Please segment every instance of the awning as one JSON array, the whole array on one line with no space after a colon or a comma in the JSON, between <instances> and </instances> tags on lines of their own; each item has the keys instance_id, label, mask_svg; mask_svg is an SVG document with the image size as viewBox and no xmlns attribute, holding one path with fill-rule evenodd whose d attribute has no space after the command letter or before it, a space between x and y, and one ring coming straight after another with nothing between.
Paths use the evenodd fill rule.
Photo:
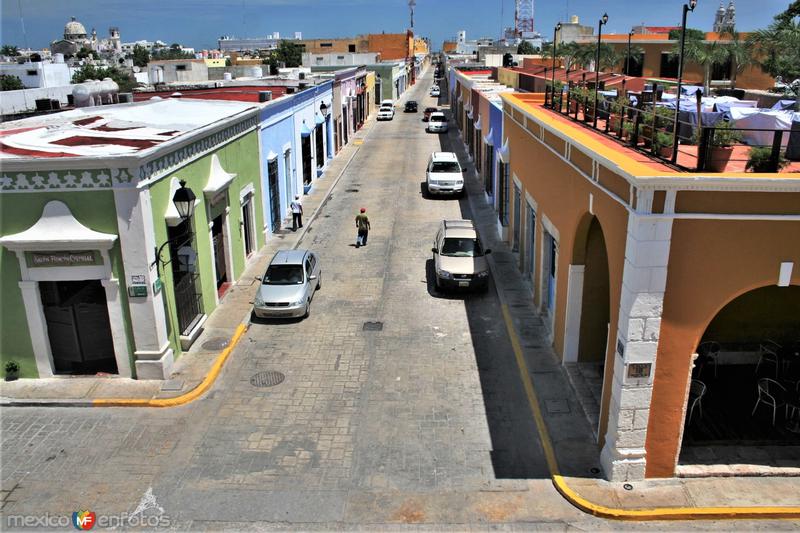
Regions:
<instances>
[{"instance_id":1,"label":"awning","mask_svg":"<svg viewBox=\"0 0 800 533\"><path fill-rule=\"evenodd\" d=\"M498 154L500 160L504 163L510 163L509 154L509 143L508 138L506 138Z\"/></svg>"},{"instance_id":2,"label":"awning","mask_svg":"<svg viewBox=\"0 0 800 533\"><path fill-rule=\"evenodd\" d=\"M0 238L0 244L11 250L59 250L110 249L118 235L98 232L90 229L74 218L67 205L60 201L53 200L46 204L38 221L25 231Z\"/></svg>"},{"instance_id":3,"label":"awning","mask_svg":"<svg viewBox=\"0 0 800 533\"><path fill-rule=\"evenodd\" d=\"M312 131L313 130L309 129L307 125L303 122L300 128L300 131L301 137L307 137L311 135Z\"/></svg>"},{"instance_id":4,"label":"awning","mask_svg":"<svg viewBox=\"0 0 800 533\"><path fill-rule=\"evenodd\" d=\"M319 125L324 124L325 120L323 116L318 112L316 113L315 114L315 120L317 125Z\"/></svg>"},{"instance_id":5,"label":"awning","mask_svg":"<svg viewBox=\"0 0 800 533\"><path fill-rule=\"evenodd\" d=\"M211 196L229 186L232 181L237 175L233 173L229 173L223 169L217 154L213 154L211 160L211 165L208 182L203 191L206 195Z\"/></svg>"},{"instance_id":6,"label":"awning","mask_svg":"<svg viewBox=\"0 0 800 533\"><path fill-rule=\"evenodd\" d=\"M476 130L481 130L482 128L482 116L480 115L479 114L478 119L474 126Z\"/></svg>"},{"instance_id":7,"label":"awning","mask_svg":"<svg viewBox=\"0 0 800 533\"><path fill-rule=\"evenodd\" d=\"M493 130L490 126L490 129L486 136L483 138L485 143L486 144L490 146L494 145L493 144L493 139L492 141L493 134Z\"/></svg>"}]
</instances>

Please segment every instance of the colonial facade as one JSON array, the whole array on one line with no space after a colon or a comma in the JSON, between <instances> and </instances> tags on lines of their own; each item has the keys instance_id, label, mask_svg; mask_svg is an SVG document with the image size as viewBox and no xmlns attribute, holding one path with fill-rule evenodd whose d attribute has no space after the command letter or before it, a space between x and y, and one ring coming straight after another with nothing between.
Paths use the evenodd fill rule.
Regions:
<instances>
[{"instance_id":1,"label":"colonial facade","mask_svg":"<svg viewBox=\"0 0 800 533\"><path fill-rule=\"evenodd\" d=\"M264 242L258 133L258 108L249 104L172 99L83 109L3 124L3 166L0 195L3 321L0 325L0 358L20 362L22 377L46 377L59 374L93 374L100 372L144 379L168 378L173 361L195 340L206 318ZM171 200L183 183L197 196L192 217L182 218Z\"/></svg>"},{"instance_id":2,"label":"colonial facade","mask_svg":"<svg viewBox=\"0 0 800 533\"><path fill-rule=\"evenodd\" d=\"M549 332L550 341L575 387L589 389L580 402L596 433L599 457L609 480L625 480L682 475L702 456L730 474L732 462L758 469L765 449L775 454L798 441L792 412L764 408L764 387L794 388L800 368L800 239L800 180L791 173L722 172L710 174L675 171L543 107L544 94L502 92L502 142L486 139L485 128L493 122L475 88L490 82L486 73L453 73L452 109L468 151L476 163L491 140L499 161L495 189L500 235L513 247L518 267L531 281L534 302ZM737 457L728 455L734 443ZM763 446L746 446L747 440Z\"/></svg>"}]
</instances>

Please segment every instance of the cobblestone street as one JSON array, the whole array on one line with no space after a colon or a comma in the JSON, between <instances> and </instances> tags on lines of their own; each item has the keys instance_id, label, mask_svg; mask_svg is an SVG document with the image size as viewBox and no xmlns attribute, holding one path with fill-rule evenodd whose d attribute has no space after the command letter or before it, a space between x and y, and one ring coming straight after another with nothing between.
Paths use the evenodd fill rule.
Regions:
<instances>
[{"instance_id":1,"label":"cobblestone street","mask_svg":"<svg viewBox=\"0 0 800 533\"><path fill-rule=\"evenodd\" d=\"M444 295L434 290L430 249L438 222L444 218L474 218L469 199L425 199L422 194L427 159L432 151L453 150L455 136L426 134L420 113L404 114L400 103L393 122L368 122L364 143L298 246L318 252L322 265L322 286L314 298L309 319L293 321L254 321L234 351L211 391L199 400L178 408L4 408L2 414L2 511L4 515L69 515L82 508L104 515L121 514L164 517L177 530L304 529L381 529L406 527L438 529L642 529L642 523L607 522L583 513L568 503L554 490L505 326L500 302L493 286L487 293ZM581 451L592 439L590 426L579 414L558 454L567 471L572 453L586 478L597 460ZM558 390L542 375L560 370L540 365L530 374L537 387L579 413L568 387ZM372 225L368 246L356 249L354 219L360 207L366 208ZM427 95L430 72L407 94L424 108L435 101ZM257 373L279 371L286 379L274 386L255 386L251 380ZM739 527L793 528L795 523L738 522ZM707 521L690 524L703 529L729 529L730 523ZM659 529L687 529L686 522L654 524ZM514 268L500 254L495 259L501 268ZM480 194L480 183L471 183L471 194ZM525 350L547 350L538 344Z\"/></svg>"}]
</instances>

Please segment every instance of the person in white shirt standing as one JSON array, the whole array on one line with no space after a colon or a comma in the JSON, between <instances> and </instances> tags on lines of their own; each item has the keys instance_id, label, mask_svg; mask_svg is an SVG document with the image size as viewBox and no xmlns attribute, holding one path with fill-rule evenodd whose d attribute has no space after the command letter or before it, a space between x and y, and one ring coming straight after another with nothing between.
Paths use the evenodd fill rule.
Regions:
<instances>
[{"instance_id":1,"label":"person in white shirt standing","mask_svg":"<svg viewBox=\"0 0 800 533\"><path fill-rule=\"evenodd\" d=\"M300 201L300 197L298 194L291 203L290 206L292 213L292 217L293 231L296 231L298 227L302 228L302 219L303 209L302 204Z\"/></svg>"}]
</instances>

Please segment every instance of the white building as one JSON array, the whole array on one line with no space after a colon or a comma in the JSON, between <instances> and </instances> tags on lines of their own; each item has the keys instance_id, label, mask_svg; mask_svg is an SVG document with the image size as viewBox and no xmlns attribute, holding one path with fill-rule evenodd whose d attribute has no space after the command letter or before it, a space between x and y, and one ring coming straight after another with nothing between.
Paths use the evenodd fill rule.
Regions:
<instances>
[{"instance_id":1,"label":"white building","mask_svg":"<svg viewBox=\"0 0 800 533\"><path fill-rule=\"evenodd\" d=\"M324 53L320 54L312 53L302 53L302 64L304 67L327 66L348 66L374 64L379 62L380 58L380 53Z\"/></svg>"},{"instance_id":2,"label":"white building","mask_svg":"<svg viewBox=\"0 0 800 533\"><path fill-rule=\"evenodd\" d=\"M19 78L25 88L44 88L65 86L71 84L71 76L69 67L63 61L63 57L57 56L53 62L28 62L20 64L15 63L11 64L0 64L0 74L15 76Z\"/></svg>"}]
</instances>

